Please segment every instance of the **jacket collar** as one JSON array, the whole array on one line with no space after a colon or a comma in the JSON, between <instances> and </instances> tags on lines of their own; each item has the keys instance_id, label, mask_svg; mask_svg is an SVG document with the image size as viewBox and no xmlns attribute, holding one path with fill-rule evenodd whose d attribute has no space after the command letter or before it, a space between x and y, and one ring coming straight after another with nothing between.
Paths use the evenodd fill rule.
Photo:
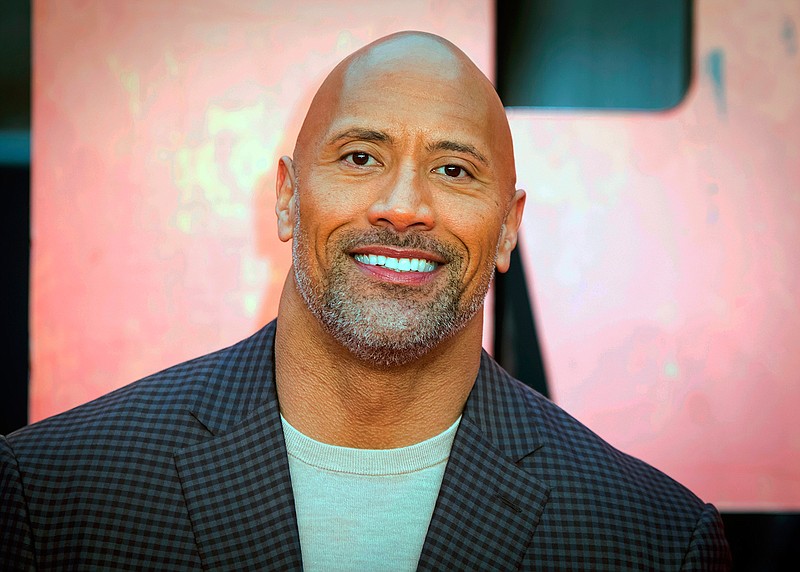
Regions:
<instances>
[{"instance_id":1,"label":"jacket collar","mask_svg":"<svg viewBox=\"0 0 800 572\"><path fill-rule=\"evenodd\" d=\"M473 424L489 443L513 462L517 462L541 447L543 443L536 425L530 421L539 417L539 406L530 388L513 378L494 361L486 352L482 351L480 368L476 381L465 405L463 418Z\"/></svg>"},{"instance_id":2,"label":"jacket collar","mask_svg":"<svg viewBox=\"0 0 800 572\"><path fill-rule=\"evenodd\" d=\"M266 403L272 403L276 412L278 407L274 371L274 342L276 322L272 321L249 338L231 347L195 360L198 370L203 373L204 388L199 393L190 409L191 414L210 432L215 435L237 424L252 414L255 409ZM526 421L537 417L538 405L527 387L507 374L486 352L482 352L479 373L463 410L463 420L475 427L491 445L514 462L518 461L542 446L542 441L535 425Z\"/></svg>"},{"instance_id":3,"label":"jacket collar","mask_svg":"<svg viewBox=\"0 0 800 572\"><path fill-rule=\"evenodd\" d=\"M199 386L198 394L190 408L190 413L211 433L216 435L234 426L251 415L262 404L271 403L277 411L277 395L274 370L274 342L276 322L272 321L250 337L230 347L197 359L192 362L197 379L191 381Z\"/></svg>"}]
</instances>

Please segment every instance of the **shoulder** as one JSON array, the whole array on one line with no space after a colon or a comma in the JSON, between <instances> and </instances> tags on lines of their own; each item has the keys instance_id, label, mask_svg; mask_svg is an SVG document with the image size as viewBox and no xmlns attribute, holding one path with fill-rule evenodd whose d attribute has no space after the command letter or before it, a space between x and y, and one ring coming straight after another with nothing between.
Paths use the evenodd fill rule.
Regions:
<instances>
[{"instance_id":1,"label":"shoulder","mask_svg":"<svg viewBox=\"0 0 800 572\"><path fill-rule=\"evenodd\" d=\"M5 510L0 510L0 569L11 560L15 568L34 562L33 545L36 549L36 562L43 567L63 567L68 562L80 568L107 567L110 561L124 567L141 567L143 562L184 563L186 568L199 568L196 543L185 508L184 485L175 456L183 450L210 441L217 431L236 423L272 394L272 346L274 323L248 338L230 347L166 369L74 409L19 430L0 441L0 502ZM116 549L112 557L107 549L112 543Z\"/></svg>"},{"instance_id":2,"label":"shoulder","mask_svg":"<svg viewBox=\"0 0 800 572\"><path fill-rule=\"evenodd\" d=\"M506 412L515 414L516 428L524 426L535 430L536 449L521 461L523 465L529 466L558 483L568 482L585 483L587 491L609 487L620 490L630 497L631 501L639 500L672 507L676 501L679 506L703 507L703 503L687 489L665 474L646 463L617 449L553 402L511 376L495 363L491 361L486 367L490 368L494 383L506 387L502 395L516 403L503 405ZM576 487L575 492L579 491L584 487Z\"/></svg>"},{"instance_id":3,"label":"shoulder","mask_svg":"<svg viewBox=\"0 0 800 572\"><path fill-rule=\"evenodd\" d=\"M544 534L537 532L533 539L539 551L558 559L558 544L552 544L548 531L558 531L560 546L583 546L586 554L624 554L629 565L638 562L642 568L662 569L694 557L706 562L720 562L723 570L728 554L719 513L713 506L705 503L684 486L654 467L615 448L556 404L512 377L493 361L484 363L496 385L505 389L494 391L502 399L514 402L495 404L514 419L505 423L517 433L529 432L536 445L516 464L549 488L549 499L541 517Z\"/></svg>"},{"instance_id":4,"label":"shoulder","mask_svg":"<svg viewBox=\"0 0 800 572\"><path fill-rule=\"evenodd\" d=\"M132 447L157 445L162 448L173 448L193 441L208 433L189 414L193 404L207 396L209 390L225 390L225 386L234 386L236 378L241 378L240 371L254 361L254 355L263 354L271 347L271 337L275 327L270 324L245 340L226 348L176 365L146 377L80 406L23 428L7 436L8 446L21 458L36 456L52 457L74 454L82 448L88 448L96 454L104 447L115 447L124 441Z\"/></svg>"}]
</instances>

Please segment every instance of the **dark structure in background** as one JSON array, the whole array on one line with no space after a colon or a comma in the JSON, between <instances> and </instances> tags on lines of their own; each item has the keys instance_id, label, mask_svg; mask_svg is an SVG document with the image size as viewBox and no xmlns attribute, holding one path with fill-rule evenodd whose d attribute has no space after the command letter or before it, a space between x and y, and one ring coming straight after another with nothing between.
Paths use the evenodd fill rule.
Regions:
<instances>
[{"instance_id":1,"label":"dark structure in background","mask_svg":"<svg viewBox=\"0 0 800 572\"><path fill-rule=\"evenodd\" d=\"M688 0L497 0L496 63L498 91L506 106L657 111L673 107L683 99L692 77L692 24L693 2ZM517 378L548 396L547 380L526 279L531 279L532 272L525 273L519 255L515 252L508 274L498 276L495 293L495 357ZM736 571L794 570L800 560L800 513L723 513L723 517Z\"/></svg>"},{"instance_id":2,"label":"dark structure in background","mask_svg":"<svg viewBox=\"0 0 800 572\"><path fill-rule=\"evenodd\" d=\"M691 0L497 0L497 59L498 89L504 101L511 106L582 107L595 108L657 110L675 106L684 95L691 76ZM0 355L5 365L3 395L0 401L0 434L6 434L27 423L29 357L28 302L30 237L30 173L29 152L31 76L30 0L8 0L3 3L0 32L4 46L0 53L0 172L4 200L0 230L3 247L0 267L5 271L2 290L4 338ZM511 373L547 396L546 369L539 344L534 315L521 257L515 252L508 274L498 276L495 292L495 355ZM800 560L800 515L775 513L725 513L723 517L733 553L735 570L788 570ZM651 59L645 64L642 55Z\"/></svg>"},{"instance_id":3,"label":"dark structure in background","mask_svg":"<svg viewBox=\"0 0 800 572\"><path fill-rule=\"evenodd\" d=\"M511 375L550 398L545 367L534 320L534 312L529 295L524 266L519 251L520 246L512 252L509 270L504 274L496 273L494 287L494 336L493 353L495 358Z\"/></svg>"},{"instance_id":4,"label":"dark structure in background","mask_svg":"<svg viewBox=\"0 0 800 572\"><path fill-rule=\"evenodd\" d=\"M9 0L3 3L0 30L3 47L0 51L0 180L3 202L0 212L0 266L3 270L2 305L3 340L0 344L0 358L5 368L0 403L0 434L5 434L27 423L29 354L28 305L30 235L30 180L29 139L31 116L31 31L30 0Z\"/></svg>"},{"instance_id":5,"label":"dark structure in background","mask_svg":"<svg viewBox=\"0 0 800 572\"><path fill-rule=\"evenodd\" d=\"M4 245L0 252L0 266L4 271L2 295L3 299L3 340L0 346L0 359L5 365L4 376L6 380L2 388L3 396L0 400L0 434L6 434L27 424L28 381L29 361L28 297L30 214L29 201L30 169L26 166L0 164L0 181L4 196L3 206L0 210L0 244Z\"/></svg>"},{"instance_id":6,"label":"dark structure in background","mask_svg":"<svg viewBox=\"0 0 800 572\"><path fill-rule=\"evenodd\" d=\"M511 107L526 107L659 110L672 108L681 102L689 86L692 54L692 2L685 0L552 0L507 1L497 2L497 81L504 103Z\"/></svg>"}]
</instances>

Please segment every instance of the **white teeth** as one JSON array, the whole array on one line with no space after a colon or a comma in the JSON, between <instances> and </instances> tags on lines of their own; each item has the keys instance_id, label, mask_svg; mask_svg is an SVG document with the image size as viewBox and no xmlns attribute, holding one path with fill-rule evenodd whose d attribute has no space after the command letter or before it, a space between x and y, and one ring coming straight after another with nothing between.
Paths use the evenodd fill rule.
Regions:
<instances>
[{"instance_id":1,"label":"white teeth","mask_svg":"<svg viewBox=\"0 0 800 572\"><path fill-rule=\"evenodd\" d=\"M406 272L410 271L421 272L431 272L436 268L437 264L422 258L412 258L414 259L404 258L398 259L381 255L365 254L355 254L354 257L358 262L374 266L383 266L398 272Z\"/></svg>"}]
</instances>

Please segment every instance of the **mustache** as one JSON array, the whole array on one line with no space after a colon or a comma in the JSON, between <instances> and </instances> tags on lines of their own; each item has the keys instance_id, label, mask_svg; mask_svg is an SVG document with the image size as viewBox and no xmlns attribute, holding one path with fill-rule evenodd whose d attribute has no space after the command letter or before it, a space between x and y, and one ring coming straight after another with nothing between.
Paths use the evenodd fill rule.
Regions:
<instances>
[{"instance_id":1,"label":"mustache","mask_svg":"<svg viewBox=\"0 0 800 572\"><path fill-rule=\"evenodd\" d=\"M364 231L347 231L340 237L339 242L342 251L346 252L359 247L377 245L391 247L424 250L436 254L447 262L457 259L460 255L457 249L450 245L426 235L423 231L407 231L401 234L389 228L375 227Z\"/></svg>"}]
</instances>

